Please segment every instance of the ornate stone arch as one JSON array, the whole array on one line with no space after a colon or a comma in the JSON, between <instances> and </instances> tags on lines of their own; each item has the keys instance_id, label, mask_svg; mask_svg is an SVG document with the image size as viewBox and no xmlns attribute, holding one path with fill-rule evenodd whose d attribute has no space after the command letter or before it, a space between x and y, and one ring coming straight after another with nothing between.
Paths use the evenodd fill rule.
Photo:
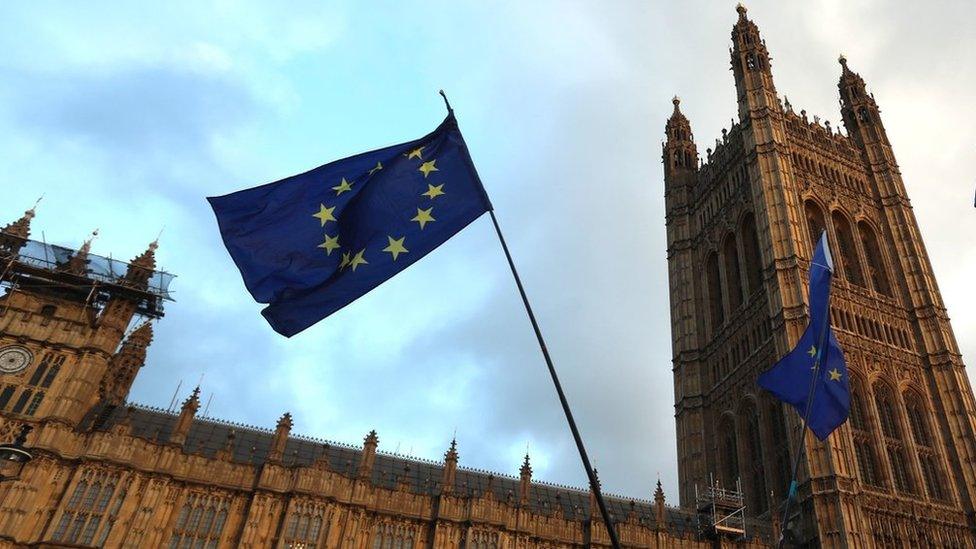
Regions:
<instances>
[{"instance_id":1,"label":"ornate stone arch","mask_svg":"<svg viewBox=\"0 0 976 549\"><path fill-rule=\"evenodd\" d=\"M720 484L727 488L733 488L740 477L740 468L738 448L738 440L735 416L731 410L721 413L718 423L718 429L716 433L720 458L719 477Z\"/></svg>"},{"instance_id":2,"label":"ornate stone arch","mask_svg":"<svg viewBox=\"0 0 976 549\"><path fill-rule=\"evenodd\" d=\"M827 225L825 212L828 210L815 198L810 196L803 199L804 209L804 216L807 227L807 232L810 243L811 257L813 251L822 232L827 230Z\"/></svg>"},{"instance_id":3,"label":"ornate stone arch","mask_svg":"<svg viewBox=\"0 0 976 549\"><path fill-rule=\"evenodd\" d=\"M861 374L849 368L851 396L851 404L848 422L852 435L855 457L861 482L866 485L881 488L886 484L884 472L881 467L873 426L874 422L869 412L870 408L871 393L866 390L868 385Z\"/></svg>"},{"instance_id":4,"label":"ornate stone arch","mask_svg":"<svg viewBox=\"0 0 976 549\"><path fill-rule=\"evenodd\" d=\"M738 438L741 446L739 470L743 481L741 486L746 493L747 508L751 510L749 515L758 515L764 513L768 508L768 504L765 465L760 417L760 409L755 395L747 394L740 401L737 412L739 434Z\"/></svg>"},{"instance_id":5,"label":"ornate stone arch","mask_svg":"<svg viewBox=\"0 0 976 549\"><path fill-rule=\"evenodd\" d=\"M750 295L760 290L763 282L763 266L762 255L759 243L755 217L753 211L746 211L741 216L738 224L741 244L743 249L744 267L747 275L748 293Z\"/></svg>"},{"instance_id":6,"label":"ornate stone arch","mask_svg":"<svg viewBox=\"0 0 976 549\"><path fill-rule=\"evenodd\" d=\"M949 498L949 490L944 480L945 476L945 467L938 450L938 433L931 414L932 409L924 392L913 384L909 384L902 390L902 400L905 406L905 414L909 429L909 433L926 494L932 500L943 501Z\"/></svg>"},{"instance_id":7,"label":"ornate stone arch","mask_svg":"<svg viewBox=\"0 0 976 549\"><path fill-rule=\"evenodd\" d=\"M872 391L875 407L877 422L884 445L891 474L892 486L899 492L913 495L917 492L906 449L906 440L901 417L897 390L885 378L879 378L873 384Z\"/></svg>"},{"instance_id":8,"label":"ornate stone arch","mask_svg":"<svg viewBox=\"0 0 976 549\"><path fill-rule=\"evenodd\" d=\"M867 277L875 291L888 296L893 296L890 273L886 259L877 237L878 233L871 222L866 219L861 219L856 222L857 231L865 256L865 263L867 267Z\"/></svg>"},{"instance_id":9,"label":"ornate stone arch","mask_svg":"<svg viewBox=\"0 0 976 549\"><path fill-rule=\"evenodd\" d=\"M831 211L831 222L834 230L836 246L833 250L835 266L839 261L843 274L847 281L859 286L865 286L863 271L850 217L840 208L836 208Z\"/></svg>"},{"instance_id":10,"label":"ornate stone arch","mask_svg":"<svg viewBox=\"0 0 976 549\"><path fill-rule=\"evenodd\" d=\"M741 269L740 265L736 235L734 231L729 231L722 240L722 256L729 307L729 316L743 304L743 293Z\"/></svg>"},{"instance_id":11,"label":"ornate stone arch","mask_svg":"<svg viewBox=\"0 0 976 549\"><path fill-rule=\"evenodd\" d=\"M724 299L719 262L719 254L713 250L706 255L705 264L705 274L709 315L711 330L713 336L725 321L724 303Z\"/></svg>"}]
</instances>

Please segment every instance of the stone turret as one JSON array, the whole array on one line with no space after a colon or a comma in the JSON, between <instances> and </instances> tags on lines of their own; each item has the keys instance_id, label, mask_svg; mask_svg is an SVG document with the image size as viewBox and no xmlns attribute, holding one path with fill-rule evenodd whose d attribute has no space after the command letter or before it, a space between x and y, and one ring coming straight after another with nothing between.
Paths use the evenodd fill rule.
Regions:
<instances>
[{"instance_id":1,"label":"stone turret","mask_svg":"<svg viewBox=\"0 0 976 549\"><path fill-rule=\"evenodd\" d=\"M282 415L277 424L268 459L273 462L281 462L290 431L293 426L293 421L290 413L287 412Z\"/></svg>"},{"instance_id":2,"label":"stone turret","mask_svg":"<svg viewBox=\"0 0 976 549\"><path fill-rule=\"evenodd\" d=\"M530 458L527 452L524 458L524 461L520 469L519 498L520 504L528 504L530 497L530 493L532 474L532 469L530 465Z\"/></svg>"},{"instance_id":3,"label":"stone turret","mask_svg":"<svg viewBox=\"0 0 976 549\"><path fill-rule=\"evenodd\" d=\"M658 478L654 495L654 503L655 527L658 530L664 530L666 527L666 516L665 497L660 479Z\"/></svg>"},{"instance_id":4,"label":"stone turret","mask_svg":"<svg viewBox=\"0 0 976 549\"><path fill-rule=\"evenodd\" d=\"M199 394L201 387L197 386L183 404L177 422L169 438L170 443L181 446L185 443L187 435L192 424L196 413L200 406Z\"/></svg>"},{"instance_id":5,"label":"stone turret","mask_svg":"<svg viewBox=\"0 0 976 549\"><path fill-rule=\"evenodd\" d=\"M151 323L145 322L129 335L122 344L121 348L113 356L110 362L101 386L101 396L104 401L114 405L119 405L126 400L135 377L145 362L147 349L153 339L153 329Z\"/></svg>"},{"instance_id":6,"label":"stone turret","mask_svg":"<svg viewBox=\"0 0 976 549\"><path fill-rule=\"evenodd\" d=\"M360 463L358 468L357 475L359 479L368 479L372 473L378 444L378 437L375 430L371 430L364 439L364 445Z\"/></svg>"},{"instance_id":7,"label":"stone turret","mask_svg":"<svg viewBox=\"0 0 976 549\"><path fill-rule=\"evenodd\" d=\"M456 448L456 439L452 439L450 446L444 457L444 468L441 481L442 493L453 493L455 481L458 459L458 454Z\"/></svg>"},{"instance_id":8,"label":"stone turret","mask_svg":"<svg viewBox=\"0 0 976 549\"><path fill-rule=\"evenodd\" d=\"M155 253L158 247L158 240L153 240L144 252L134 258L130 263L124 278L126 282L134 286L145 289L149 280L156 268Z\"/></svg>"},{"instance_id":9,"label":"stone turret","mask_svg":"<svg viewBox=\"0 0 976 549\"><path fill-rule=\"evenodd\" d=\"M30 227L31 221L35 215L35 206L25 212L22 217L0 229L0 256L18 253L25 244L30 235Z\"/></svg>"},{"instance_id":10,"label":"stone turret","mask_svg":"<svg viewBox=\"0 0 976 549\"><path fill-rule=\"evenodd\" d=\"M70 257L68 261L63 267L64 270L73 274L80 276L87 276L89 257L92 243L99 233L98 229L95 229L89 238L85 240L81 247Z\"/></svg>"}]
</instances>

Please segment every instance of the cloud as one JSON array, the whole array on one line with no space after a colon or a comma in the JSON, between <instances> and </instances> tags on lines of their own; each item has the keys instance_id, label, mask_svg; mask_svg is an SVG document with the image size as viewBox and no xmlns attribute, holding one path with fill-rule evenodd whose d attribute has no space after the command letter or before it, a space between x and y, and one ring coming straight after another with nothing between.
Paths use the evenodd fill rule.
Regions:
<instances>
[{"instance_id":1,"label":"cloud","mask_svg":"<svg viewBox=\"0 0 976 549\"><path fill-rule=\"evenodd\" d=\"M5 152L6 217L15 217L43 191L48 193L34 225L51 240L77 244L90 227L102 226L96 252L132 257L165 225L159 260L175 274L176 303L170 303L133 392L135 400L166 406L181 378L183 396L205 371L204 394L215 393L210 414L270 427L284 410L293 411L298 432L354 443L374 427L380 432L381 447L438 459L456 428L463 465L515 473L528 442L537 478L582 486L585 481L565 419L490 223L484 218L395 279L295 339L280 339L265 325L220 242L203 197L270 181L343 156L425 134L444 114L435 90L449 91L482 178L486 183L585 441L608 491L648 497L659 473L672 503L677 489L660 140L677 92L703 151L737 113L727 51L735 10L704 1L668 4L577 2L405 5L310 4L286 11L248 3L180 3L151 17L123 6L99 11L11 9L0 20L0 45L11 53L0 66L0 146ZM843 49L876 93L963 351L976 353L976 305L969 291L976 261L970 168L975 160L970 137L976 114L969 98L976 76L970 52L976 44L969 3L901 4L823 2L816 7L758 1L749 6L773 55L776 86L797 106L836 122L837 53Z\"/></svg>"}]
</instances>

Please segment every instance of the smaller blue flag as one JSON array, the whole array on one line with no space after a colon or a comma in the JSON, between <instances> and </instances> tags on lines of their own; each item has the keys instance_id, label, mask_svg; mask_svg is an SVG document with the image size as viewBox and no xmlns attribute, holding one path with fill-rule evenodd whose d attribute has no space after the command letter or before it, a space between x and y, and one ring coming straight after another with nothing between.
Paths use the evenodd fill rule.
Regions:
<instances>
[{"instance_id":1,"label":"smaller blue flag","mask_svg":"<svg viewBox=\"0 0 976 549\"><path fill-rule=\"evenodd\" d=\"M269 304L262 312L275 331L290 337L357 299L429 253L488 210L491 206L479 179L452 111L437 129L421 139L346 158L276 182L208 199L215 213L223 241L239 269L246 286L256 301Z\"/></svg>"},{"instance_id":2,"label":"smaller blue flag","mask_svg":"<svg viewBox=\"0 0 976 549\"><path fill-rule=\"evenodd\" d=\"M809 274L810 323L793 350L781 359L771 368L759 376L758 384L781 400L792 405L802 417L808 412L807 405L813 383L813 398L809 409L808 426L821 441L847 420L850 407L849 377L843 353L830 327L829 316L830 285L833 269L833 264L827 241L826 233L823 233L815 251Z\"/></svg>"}]
</instances>

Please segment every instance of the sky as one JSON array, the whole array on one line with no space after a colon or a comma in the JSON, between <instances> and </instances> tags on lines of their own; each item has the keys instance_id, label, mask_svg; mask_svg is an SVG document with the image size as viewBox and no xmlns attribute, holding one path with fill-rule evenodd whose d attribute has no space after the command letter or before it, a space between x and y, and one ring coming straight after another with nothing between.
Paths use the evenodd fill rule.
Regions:
<instances>
[{"instance_id":1,"label":"sky","mask_svg":"<svg viewBox=\"0 0 976 549\"><path fill-rule=\"evenodd\" d=\"M728 52L735 3L711 1L288 2L185 1L181 2L4 3L0 8L0 223L17 218L43 193L32 235L75 248L97 227L93 253L131 259L163 230L157 257L162 268L178 276L131 400L167 408L180 381L180 402L200 379L209 415L271 429L285 410L295 416L293 432L356 445L376 428L381 450L439 460L456 432L462 466L515 474L528 447L536 479L578 486L586 485L575 447L490 220L482 217L438 250L363 298L291 340L276 335L260 316L220 240L206 197L273 181L352 154L421 137L446 115L437 90L446 89L512 251L590 453L607 492L648 499L659 476L672 503L677 488L661 157L663 127L678 93L702 152L737 113ZM837 57L842 51L875 93L965 359L976 357L976 299L971 285L976 268L974 184L976 5L969 1L899 2L829 0L820 2L749 1L749 12L768 43L777 90L795 106L838 124Z\"/></svg>"}]
</instances>

